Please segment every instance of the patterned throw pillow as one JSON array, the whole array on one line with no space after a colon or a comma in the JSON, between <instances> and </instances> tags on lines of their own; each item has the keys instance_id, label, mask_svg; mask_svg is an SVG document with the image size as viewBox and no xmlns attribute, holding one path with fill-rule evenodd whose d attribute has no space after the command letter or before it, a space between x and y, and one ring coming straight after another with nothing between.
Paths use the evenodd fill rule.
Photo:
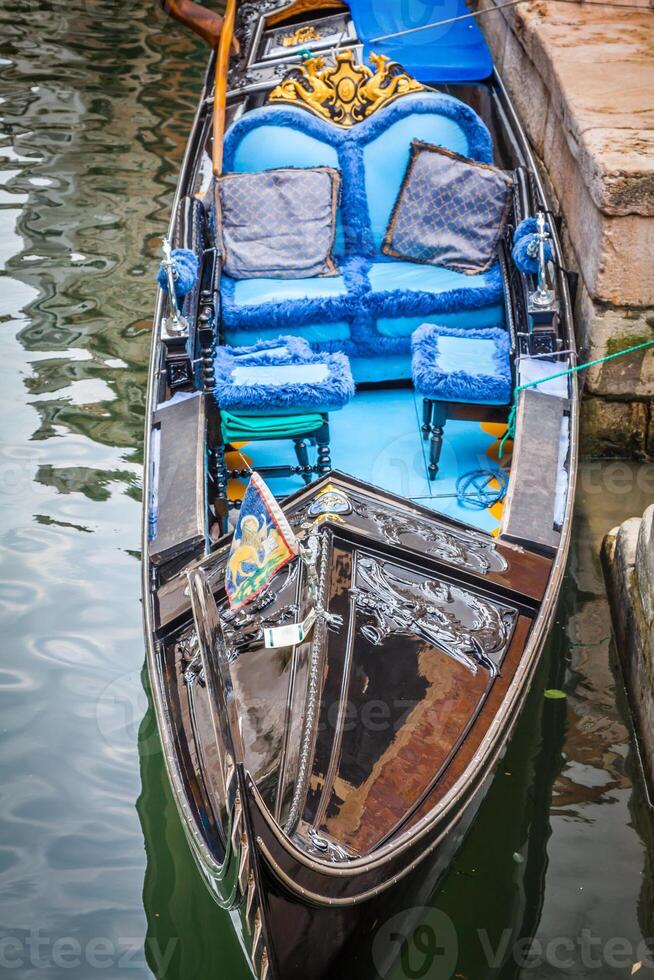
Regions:
<instances>
[{"instance_id":1,"label":"patterned throw pillow","mask_svg":"<svg viewBox=\"0 0 654 980\"><path fill-rule=\"evenodd\" d=\"M217 179L215 189L217 223L225 274L235 279L247 279L264 277L290 279L338 275L332 256L341 174L335 169L319 167L306 169L276 169L253 173L227 174Z\"/></svg>"},{"instance_id":2,"label":"patterned throw pillow","mask_svg":"<svg viewBox=\"0 0 654 980\"><path fill-rule=\"evenodd\" d=\"M440 266L471 275L487 271L496 260L498 243L509 213L513 180L509 174L493 166L474 162L442 148L415 140L412 144L410 161L382 245L382 251L387 255L406 260Z\"/></svg>"}]
</instances>

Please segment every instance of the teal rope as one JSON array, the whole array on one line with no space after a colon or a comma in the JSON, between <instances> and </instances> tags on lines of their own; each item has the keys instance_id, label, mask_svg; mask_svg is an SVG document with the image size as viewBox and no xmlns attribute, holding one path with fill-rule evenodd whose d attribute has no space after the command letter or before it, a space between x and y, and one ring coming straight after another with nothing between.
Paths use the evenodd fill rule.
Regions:
<instances>
[{"instance_id":1,"label":"teal rope","mask_svg":"<svg viewBox=\"0 0 654 980\"><path fill-rule=\"evenodd\" d=\"M456 495L459 505L467 509L478 510L486 510L503 500L508 488L508 476L503 470L487 469L477 469L459 477L456 484ZM498 487L493 489L490 485L494 481L498 482Z\"/></svg>"},{"instance_id":2,"label":"teal rope","mask_svg":"<svg viewBox=\"0 0 654 980\"><path fill-rule=\"evenodd\" d=\"M654 346L654 339L625 349L621 351L598 358L586 363L572 367L541 379L519 385L514 388L513 403L509 415L507 426L507 430L500 443L498 457L502 458L505 444L509 439L513 439L515 435L515 428L518 396L520 392L529 388L536 387L549 381L577 373L591 367L614 359L636 351Z\"/></svg>"}]
</instances>

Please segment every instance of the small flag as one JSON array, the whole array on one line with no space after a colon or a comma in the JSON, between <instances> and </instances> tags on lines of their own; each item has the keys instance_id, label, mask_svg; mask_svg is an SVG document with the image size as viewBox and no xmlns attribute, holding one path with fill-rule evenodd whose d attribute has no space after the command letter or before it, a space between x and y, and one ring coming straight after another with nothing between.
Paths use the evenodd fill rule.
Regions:
<instances>
[{"instance_id":1,"label":"small flag","mask_svg":"<svg viewBox=\"0 0 654 980\"><path fill-rule=\"evenodd\" d=\"M225 586L230 609L237 610L257 596L280 569L299 553L298 542L279 505L263 480L257 473L253 472L247 487L234 533L225 574Z\"/></svg>"}]
</instances>

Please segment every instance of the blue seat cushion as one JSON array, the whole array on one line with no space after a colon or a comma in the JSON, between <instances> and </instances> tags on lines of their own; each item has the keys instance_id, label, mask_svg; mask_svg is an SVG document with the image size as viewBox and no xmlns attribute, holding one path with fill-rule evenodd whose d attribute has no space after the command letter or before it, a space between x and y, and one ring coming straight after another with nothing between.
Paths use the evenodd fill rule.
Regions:
<instances>
[{"instance_id":1,"label":"blue seat cushion","mask_svg":"<svg viewBox=\"0 0 654 980\"><path fill-rule=\"evenodd\" d=\"M241 308L267 304L277 304L289 301L307 301L341 297L346 295L347 287L343 276L291 279L261 278L233 280L232 294L233 304ZM223 285L224 292L229 295L229 286Z\"/></svg>"},{"instance_id":2,"label":"blue seat cushion","mask_svg":"<svg viewBox=\"0 0 654 980\"><path fill-rule=\"evenodd\" d=\"M341 408L353 398L355 389L348 358L344 354L306 353L297 348L286 357L282 355L272 362L264 344L264 359L258 364L256 355L243 358L234 348L218 347L215 358L215 397L221 409L242 414L272 414L277 413L330 412Z\"/></svg>"},{"instance_id":3,"label":"blue seat cushion","mask_svg":"<svg viewBox=\"0 0 654 980\"><path fill-rule=\"evenodd\" d=\"M302 279L269 279L235 280L223 275L221 282L222 314L226 332L256 330L259 337L261 330L276 330L294 328L300 325L342 323L348 319L356 302L368 287L363 271L364 265L357 257L341 260L341 275L334 277L318 277Z\"/></svg>"},{"instance_id":4,"label":"blue seat cushion","mask_svg":"<svg viewBox=\"0 0 654 980\"><path fill-rule=\"evenodd\" d=\"M264 279L235 281L222 277L223 317L226 341L235 346L251 344L254 338L273 341L282 329L304 339L319 351L342 351L353 357L409 355L411 334L426 320L449 327L470 329L502 327L504 322L503 289L498 265L485 273L471 276L441 268L391 260L372 262L357 257L343 260L341 277L294 280ZM384 369L378 377L366 377L365 380L384 380L388 375ZM410 377L406 358L406 369L400 377Z\"/></svg>"},{"instance_id":5,"label":"blue seat cushion","mask_svg":"<svg viewBox=\"0 0 654 980\"><path fill-rule=\"evenodd\" d=\"M323 351L348 351L352 350L350 322L344 320L340 321L305 324L295 323L292 327L294 336L310 344L312 349ZM273 341L279 334L279 330L275 328L240 329L233 327L226 328L224 334L226 343L235 347L239 347L251 344L254 339L266 341Z\"/></svg>"},{"instance_id":6,"label":"blue seat cushion","mask_svg":"<svg viewBox=\"0 0 654 980\"><path fill-rule=\"evenodd\" d=\"M437 313L449 314L474 310L490 310L485 319L494 321L483 326L502 323L503 285L499 265L495 264L485 273L470 275L439 267L410 262L389 260L372 263L367 272L370 289L368 305L378 318L417 317ZM399 336L396 330L391 335Z\"/></svg>"},{"instance_id":7,"label":"blue seat cushion","mask_svg":"<svg viewBox=\"0 0 654 980\"><path fill-rule=\"evenodd\" d=\"M472 329L462 330L434 324L424 324L412 336L412 374L415 387L419 394L438 401L503 405L510 403L512 392L509 335L504 329Z\"/></svg>"}]
</instances>

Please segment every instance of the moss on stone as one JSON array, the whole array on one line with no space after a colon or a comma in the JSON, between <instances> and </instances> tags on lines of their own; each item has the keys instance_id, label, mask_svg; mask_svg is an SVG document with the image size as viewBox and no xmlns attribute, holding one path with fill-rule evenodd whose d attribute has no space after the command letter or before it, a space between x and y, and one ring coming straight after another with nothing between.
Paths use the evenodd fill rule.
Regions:
<instances>
[{"instance_id":1,"label":"moss on stone","mask_svg":"<svg viewBox=\"0 0 654 980\"><path fill-rule=\"evenodd\" d=\"M639 345L654 341L654 334L650 333L622 335L620 336L613 336L607 340L606 347L606 354L610 355L618 353Z\"/></svg>"}]
</instances>

